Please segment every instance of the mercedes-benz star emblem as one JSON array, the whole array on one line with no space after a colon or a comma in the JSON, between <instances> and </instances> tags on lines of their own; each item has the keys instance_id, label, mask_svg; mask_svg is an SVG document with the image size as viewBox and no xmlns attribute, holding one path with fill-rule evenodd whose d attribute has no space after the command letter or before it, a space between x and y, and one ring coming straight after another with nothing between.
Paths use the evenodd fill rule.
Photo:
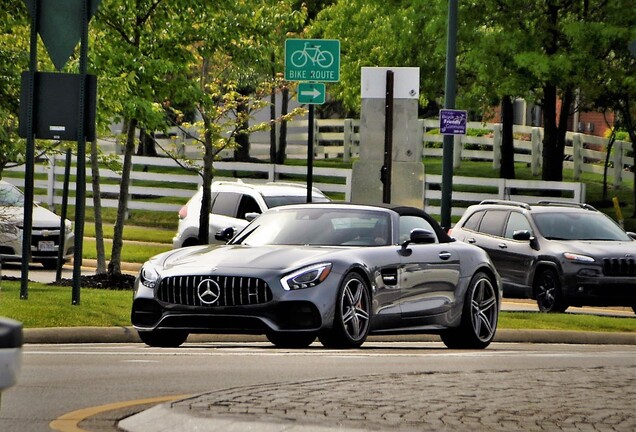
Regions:
<instances>
[{"instance_id":1,"label":"mercedes-benz star emblem","mask_svg":"<svg viewBox=\"0 0 636 432\"><path fill-rule=\"evenodd\" d=\"M197 294L202 303L206 305L211 305L217 302L220 296L220 288L218 284L214 281L210 279L205 279L200 282L197 287Z\"/></svg>"}]
</instances>

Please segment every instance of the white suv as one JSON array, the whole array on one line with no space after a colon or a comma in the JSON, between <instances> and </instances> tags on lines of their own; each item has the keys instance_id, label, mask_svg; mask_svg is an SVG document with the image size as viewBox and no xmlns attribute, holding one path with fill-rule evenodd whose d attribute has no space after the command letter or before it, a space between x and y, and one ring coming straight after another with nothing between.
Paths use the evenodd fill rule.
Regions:
<instances>
[{"instance_id":1,"label":"white suv","mask_svg":"<svg viewBox=\"0 0 636 432\"><path fill-rule=\"evenodd\" d=\"M12 184L5 181L0 180L0 260L6 262L11 261L22 262L22 249L24 208L25 198L21 190ZM60 217L44 207L35 204L33 208L31 246L31 261L40 263L47 269L56 269L59 246L62 236L60 232ZM74 236L70 220L65 220L63 237L64 241L64 251L63 256L65 261L71 259L74 249Z\"/></svg>"},{"instance_id":2,"label":"white suv","mask_svg":"<svg viewBox=\"0 0 636 432\"><path fill-rule=\"evenodd\" d=\"M236 232L248 224L254 214L259 214L270 208L283 205L305 203L307 196L307 187L301 184L282 183L248 184L239 180L235 182L219 181L211 185L212 200L209 226L209 243L221 243L214 238L216 233L231 226ZM173 248L177 248L199 244L198 235L202 193L202 187L197 192L179 212L178 232L173 239ZM312 202L326 202L330 201L318 188L313 188L312 195Z\"/></svg>"}]
</instances>

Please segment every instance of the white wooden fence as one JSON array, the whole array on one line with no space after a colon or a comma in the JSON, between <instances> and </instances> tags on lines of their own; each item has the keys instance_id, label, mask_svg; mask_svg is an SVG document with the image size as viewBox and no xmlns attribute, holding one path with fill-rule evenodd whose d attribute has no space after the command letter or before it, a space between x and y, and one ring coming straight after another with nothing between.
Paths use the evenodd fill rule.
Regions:
<instances>
[{"instance_id":1,"label":"white wooden fence","mask_svg":"<svg viewBox=\"0 0 636 432\"><path fill-rule=\"evenodd\" d=\"M358 156L360 144L359 119L316 119L314 127L314 146L316 158L342 157L346 162ZM494 169L499 169L501 160L502 129L501 124L470 122L468 128L486 131L485 136L456 136L454 140L454 167L458 168L463 160L479 160L491 162ZM608 139L568 131L566 139L568 144L565 149L564 168L573 170L574 180L579 181L583 173L603 174ZM543 128L515 125L513 129L514 139L514 162L526 163L531 167L533 175L541 175ZM633 184L633 175L634 158L626 156L631 149L631 142L616 141L610 155L611 166L608 172L608 181L610 185L619 186L625 181ZM308 120L288 122L287 153L289 158L307 158ZM418 121L423 131L423 157L441 157L443 136L439 134L439 121L435 119L422 119ZM184 134L175 129L173 139L159 139L163 146L181 149L182 153L192 158L201 158L201 152ZM251 135L251 156L264 159L269 159L269 135L266 131ZM103 141L99 144L106 150L117 151L113 140L109 142ZM227 152L221 155L227 157L232 155Z\"/></svg>"},{"instance_id":2,"label":"white wooden fence","mask_svg":"<svg viewBox=\"0 0 636 432\"><path fill-rule=\"evenodd\" d=\"M197 174L179 173L166 174L165 169L178 166L172 159L159 157L135 157L133 159L134 170L131 174L130 196L128 210L145 210L167 212L177 212L186 200L190 198L201 183L201 179ZM468 205L487 199L510 199L532 203L538 200L537 191L550 190L562 191L560 200L580 203L585 201L585 185L577 182L553 182L478 178L455 176L453 180L453 201L458 204L451 211L452 215L460 216ZM54 209L62 203L63 178L65 158L58 155L47 164L36 164L35 199ZM301 176L306 175L306 167L255 163L215 162L214 168L225 173L239 172L248 174L260 173L261 180L251 180L255 182L277 181L282 174ZM314 176L334 177L339 183L315 182L312 184L327 193L341 193L345 201L351 201L351 170L314 167ZM100 187L103 207L117 208L119 201L121 175L108 169L100 169ZM442 180L441 175L426 175L423 199L423 208L433 215L440 215L441 186ZM5 176L6 180L23 187L25 182L22 176ZM74 206L76 185L71 181L70 186L69 204ZM233 180L227 176L215 176L215 180ZM93 207L93 198L87 198L86 207ZM75 175L75 161L72 161L71 175ZM92 185L88 183L87 192L92 193ZM87 177L91 178L92 172L88 167ZM24 169L20 167L10 170L19 172ZM476 191L474 186L479 186L480 190Z\"/></svg>"}]
</instances>

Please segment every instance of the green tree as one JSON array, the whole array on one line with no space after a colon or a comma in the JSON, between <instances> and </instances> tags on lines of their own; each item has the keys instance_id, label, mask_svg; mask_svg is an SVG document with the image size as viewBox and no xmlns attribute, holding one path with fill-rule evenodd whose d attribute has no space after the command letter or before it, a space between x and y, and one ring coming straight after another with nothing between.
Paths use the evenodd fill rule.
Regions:
<instances>
[{"instance_id":1,"label":"green tree","mask_svg":"<svg viewBox=\"0 0 636 432\"><path fill-rule=\"evenodd\" d=\"M182 84L187 54L183 44L188 42L186 30L181 19L174 19L188 12L188 2L160 0L140 0L133 3L123 0L112 0L101 4L94 24L101 37L95 47L95 67L103 78L108 81L113 92L108 96L119 100L119 110L115 113L125 124L125 140L120 197L114 230L111 257L108 267L108 274L121 274L121 251L123 244L123 231L126 217L130 179L136 132L138 128L151 131L165 129L167 125L166 115L161 102L174 93L179 92L175 88Z\"/></svg>"},{"instance_id":2,"label":"green tree","mask_svg":"<svg viewBox=\"0 0 636 432\"><path fill-rule=\"evenodd\" d=\"M444 79L445 15L441 15L440 11L446 2L439 0L433 2L421 0L411 1L348 0L335 2L318 13L317 17L308 32L310 36L335 39L339 39L341 43L341 81L329 87L329 96L342 102L348 116L358 115L360 108L360 89L361 67L420 67L420 80L421 104L424 108L430 101L434 101L442 96Z\"/></svg>"}]
</instances>

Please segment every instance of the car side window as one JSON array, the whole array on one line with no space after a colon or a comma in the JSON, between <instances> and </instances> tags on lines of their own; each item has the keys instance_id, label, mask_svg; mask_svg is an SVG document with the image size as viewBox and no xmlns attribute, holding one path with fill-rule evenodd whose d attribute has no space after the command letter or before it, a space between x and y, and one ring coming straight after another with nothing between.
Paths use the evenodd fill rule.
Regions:
<instances>
[{"instance_id":1,"label":"car side window","mask_svg":"<svg viewBox=\"0 0 636 432\"><path fill-rule=\"evenodd\" d=\"M237 218L242 219L246 219L246 213L261 213L261 210L256 200L252 196L248 195L242 195L239 205L237 214Z\"/></svg>"},{"instance_id":2,"label":"car side window","mask_svg":"<svg viewBox=\"0 0 636 432\"><path fill-rule=\"evenodd\" d=\"M516 212L511 212L508 220L504 237L512 239L515 231L526 230L532 233L532 229L526 217L522 213Z\"/></svg>"},{"instance_id":3,"label":"car side window","mask_svg":"<svg viewBox=\"0 0 636 432\"><path fill-rule=\"evenodd\" d=\"M478 211L469 216L469 217L465 222L463 225L463 228L469 230L474 231L478 231L479 224L485 212L483 211Z\"/></svg>"},{"instance_id":4,"label":"car side window","mask_svg":"<svg viewBox=\"0 0 636 432\"><path fill-rule=\"evenodd\" d=\"M219 192L216 198L212 207L212 213L232 217L236 217L236 212L241 194L233 192Z\"/></svg>"},{"instance_id":5,"label":"car side window","mask_svg":"<svg viewBox=\"0 0 636 432\"><path fill-rule=\"evenodd\" d=\"M491 210L486 212L482 219L480 224L479 231L483 233L498 236L502 236L505 221L507 217L508 211L502 210Z\"/></svg>"},{"instance_id":6,"label":"car side window","mask_svg":"<svg viewBox=\"0 0 636 432\"><path fill-rule=\"evenodd\" d=\"M398 238L400 244L407 240L409 240L411 231L416 228L423 229L427 230L435 234L434 228L424 219L417 216L413 216L405 215L400 217L399 222L399 240ZM440 242L436 238L436 243Z\"/></svg>"}]
</instances>

